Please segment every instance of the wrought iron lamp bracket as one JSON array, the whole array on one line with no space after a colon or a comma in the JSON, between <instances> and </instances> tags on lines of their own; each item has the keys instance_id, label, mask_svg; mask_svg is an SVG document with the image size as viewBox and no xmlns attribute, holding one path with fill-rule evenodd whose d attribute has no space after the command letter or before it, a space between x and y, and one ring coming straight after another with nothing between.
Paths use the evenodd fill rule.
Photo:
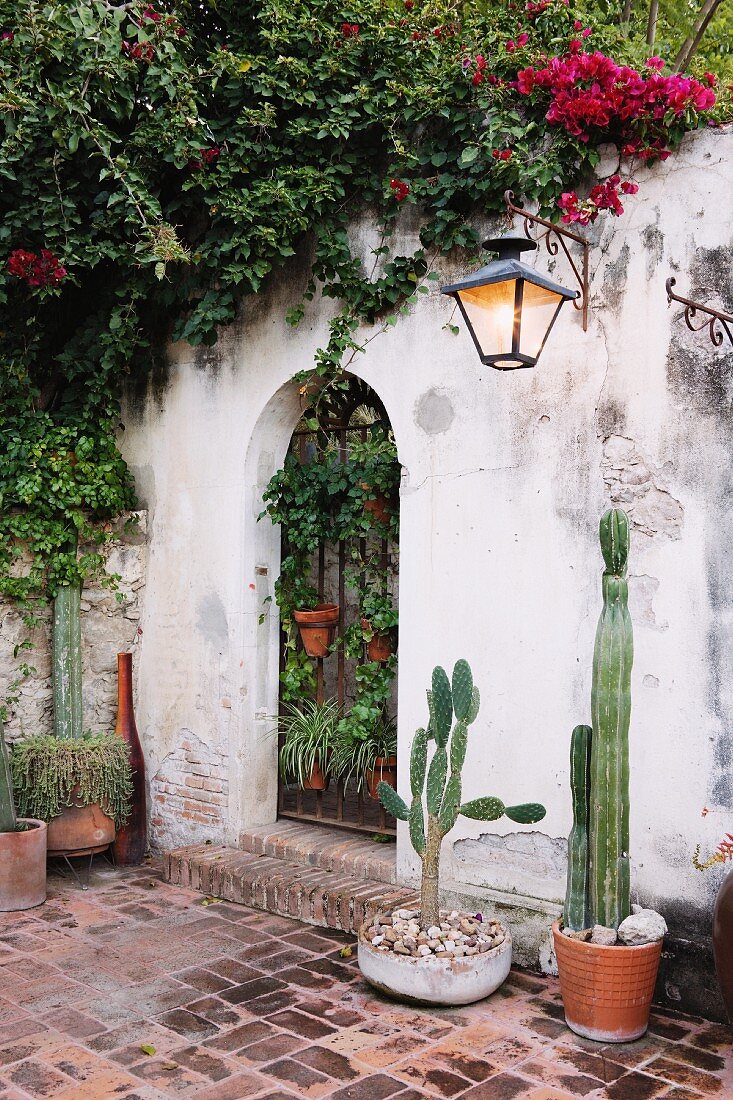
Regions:
<instances>
[{"instance_id":1,"label":"wrought iron lamp bracket","mask_svg":"<svg viewBox=\"0 0 733 1100\"><path fill-rule=\"evenodd\" d=\"M720 347L723 342L723 333L727 336L729 341L733 345L733 315L721 311L707 305L690 300L674 293L672 289L675 285L676 281L674 277L666 279L666 287L668 306L674 301L684 306L684 318L688 328L693 332L697 332L707 328L710 342L715 347ZM704 314L703 318L699 323L695 323L698 314ZM722 327L716 329L716 323Z\"/></svg>"},{"instance_id":2,"label":"wrought iron lamp bracket","mask_svg":"<svg viewBox=\"0 0 733 1100\"><path fill-rule=\"evenodd\" d=\"M580 289L580 296L573 300L573 305L582 315L583 330L587 332L589 315L589 243L587 239L578 234L515 205L513 191L507 190L504 194L507 210L508 224L512 226L515 214L523 219L525 234L529 240L543 241L549 255L556 256L561 246ZM580 245L582 249L582 260L579 269L566 243L566 239Z\"/></svg>"}]
</instances>

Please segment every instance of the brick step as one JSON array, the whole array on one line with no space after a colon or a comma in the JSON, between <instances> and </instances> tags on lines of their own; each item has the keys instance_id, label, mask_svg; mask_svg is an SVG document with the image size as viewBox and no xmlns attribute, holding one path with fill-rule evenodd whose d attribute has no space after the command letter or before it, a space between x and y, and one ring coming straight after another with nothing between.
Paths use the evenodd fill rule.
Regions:
<instances>
[{"instance_id":1,"label":"brick step","mask_svg":"<svg viewBox=\"0 0 733 1100\"><path fill-rule=\"evenodd\" d=\"M396 843L377 843L365 836L351 835L340 829L280 819L276 824L253 827L239 836L239 848L257 855L266 855L308 867L317 867L330 872L337 872L358 878L392 884L396 884Z\"/></svg>"},{"instance_id":2,"label":"brick step","mask_svg":"<svg viewBox=\"0 0 733 1100\"><path fill-rule=\"evenodd\" d=\"M296 918L311 924L352 933L358 932L364 921L378 911L399 906L414 907L417 900L414 892L386 883L299 864L274 857L220 846L203 844L171 850L164 854L163 873L165 881L197 890L201 893L283 916Z\"/></svg>"}]
</instances>

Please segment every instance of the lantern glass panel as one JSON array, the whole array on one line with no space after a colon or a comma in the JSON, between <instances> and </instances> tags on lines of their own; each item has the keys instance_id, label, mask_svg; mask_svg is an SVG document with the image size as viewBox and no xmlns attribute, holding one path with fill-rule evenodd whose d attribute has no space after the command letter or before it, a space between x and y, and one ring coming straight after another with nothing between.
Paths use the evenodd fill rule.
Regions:
<instances>
[{"instance_id":1,"label":"lantern glass panel","mask_svg":"<svg viewBox=\"0 0 733 1100\"><path fill-rule=\"evenodd\" d=\"M520 344L519 352L535 361L539 355L555 316L563 300L562 295L525 280L523 291Z\"/></svg>"},{"instance_id":2,"label":"lantern glass panel","mask_svg":"<svg viewBox=\"0 0 733 1100\"><path fill-rule=\"evenodd\" d=\"M458 291L460 301L481 351L482 355L504 355L511 356L514 324L516 281L512 279Z\"/></svg>"}]
</instances>

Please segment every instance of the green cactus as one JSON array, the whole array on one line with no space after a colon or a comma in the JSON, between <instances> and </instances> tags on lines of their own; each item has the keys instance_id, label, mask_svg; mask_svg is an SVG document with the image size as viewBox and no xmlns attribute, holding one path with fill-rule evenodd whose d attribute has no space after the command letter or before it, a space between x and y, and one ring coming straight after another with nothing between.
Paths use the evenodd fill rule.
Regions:
<instances>
[{"instance_id":1,"label":"green cactus","mask_svg":"<svg viewBox=\"0 0 733 1100\"><path fill-rule=\"evenodd\" d=\"M80 608L81 584L61 585L53 603L52 654L53 670L54 732L57 737L73 738L82 736L82 673Z\"/></svg>"},{"instance_id":2,"label":"green cactus","mask_svg":"<svg viewBox=\"0 0 733 1100\"><path fill-rule=\"evenodd\" d=\"M569 869L564 918L570 928L600 924L615 929L630 913L629 823L629 730L631 706L631 674L633 659L633 630L628 608L627 562L629 550L629 519L621 509L609 509L600 520L600 541L605 567L602 579L603 607L596 632L591 699L592 729L578 726L574 732L571 751L571 780L573 793L574 823L568 842Z\"/></svg>"},{"instance_id":3,"label":"green cactus","mask_svg":"<svg viewBox=\"0 0 733 1100\"><path fill-rule=\"evenodd\" d=\"M402 820L408 820L411 843L422 860L421 915L422 928L427 929L439 921L438 887L440 848L443 837L453 828L459 814L472 819L490 821L505 815L516 822L529 823L541 820L545 814L544 806L534 803L506 808L498 798L484 797L461 804L461 773L467 749L468 728L477 718L480 702L479 690L474 686L470 667L464 659L455 664L451 681L442 667L433 670L431 690L427 693L430 718L428 728L417 731L411 747L410 780L412 803L409 809L403 799L385 782L378 785L378 794L386 810ZM435 740L435 748L428 768L427 762L428 743ZM423 804L424 796L427 809L427 828Z\"/></svg>"},{"instance_id":4,"label":"green cactus","mask_svg":"<svg viewBox=\"0 0 733 1100\"><path fill-rule=\"evenodd\" d=\"M573 730L571 745L571 788L573 804L573 825L568 840L568 865L566 894L563 918L565 927L577 931L589 926L588 867L588 840L590 784L590 759L592 731L590 726L580 725Z\"/></svg>"},{"instance_id":5,"label":"green cactus","mask_svg":"<svg viewBox=\"0 0 733 1100\"><path fill-rule=\"evenodd\" d=\"M17 828L17 823L13 791L13 786L8 749L5 741L2 720L0 720L0 833L9 832L15 832Z\"/></svg>"}]
</instances>

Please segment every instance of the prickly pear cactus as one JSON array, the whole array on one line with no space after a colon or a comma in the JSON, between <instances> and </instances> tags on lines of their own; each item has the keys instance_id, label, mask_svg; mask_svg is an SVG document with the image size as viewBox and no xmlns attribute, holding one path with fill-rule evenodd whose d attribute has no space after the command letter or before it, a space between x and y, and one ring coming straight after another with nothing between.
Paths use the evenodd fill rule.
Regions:
<instances>
[{"instance_id":1,"label":"prickly pear cactus","mask_svg":"<svg viewBox=\"0 0 733 1100\"><path fill-rule=\"evenodd\" d=\"M453 828L459 814L472 819L490 821L505 815L513 821L525 824L537 822L545 816L545 808L535 802L507 808L499 798L485 797L462 803L461 774L467 750L468 728L477 718L480 702L478 689L474 685L470 667L465 660L459 660L455 665L450 681L443 667L436 667L433 672L431 688L428 692L429 728L418 730L411 746L410 779L412 802L410 808L387 783L380 783L377 790L385 809L399 819L408 821L411 841L422 862L421 905L421 922L424 930L439 922L438 888L440 848L443 837ZM428 742L435 741L435 747L428 767Z\"/></svg>"},{"instance_id":2,"label":"prickly pear cactus","mask_svg":"<svg viewBox=\"0 0 733 1100\"><path fill-rule=\"evenodd\" d=\"M0 833L7 832L14 832L17 824L13 793L13 788L8 749L5 742L2 722L0 719Z\"/></svg>"}]
</instances>

